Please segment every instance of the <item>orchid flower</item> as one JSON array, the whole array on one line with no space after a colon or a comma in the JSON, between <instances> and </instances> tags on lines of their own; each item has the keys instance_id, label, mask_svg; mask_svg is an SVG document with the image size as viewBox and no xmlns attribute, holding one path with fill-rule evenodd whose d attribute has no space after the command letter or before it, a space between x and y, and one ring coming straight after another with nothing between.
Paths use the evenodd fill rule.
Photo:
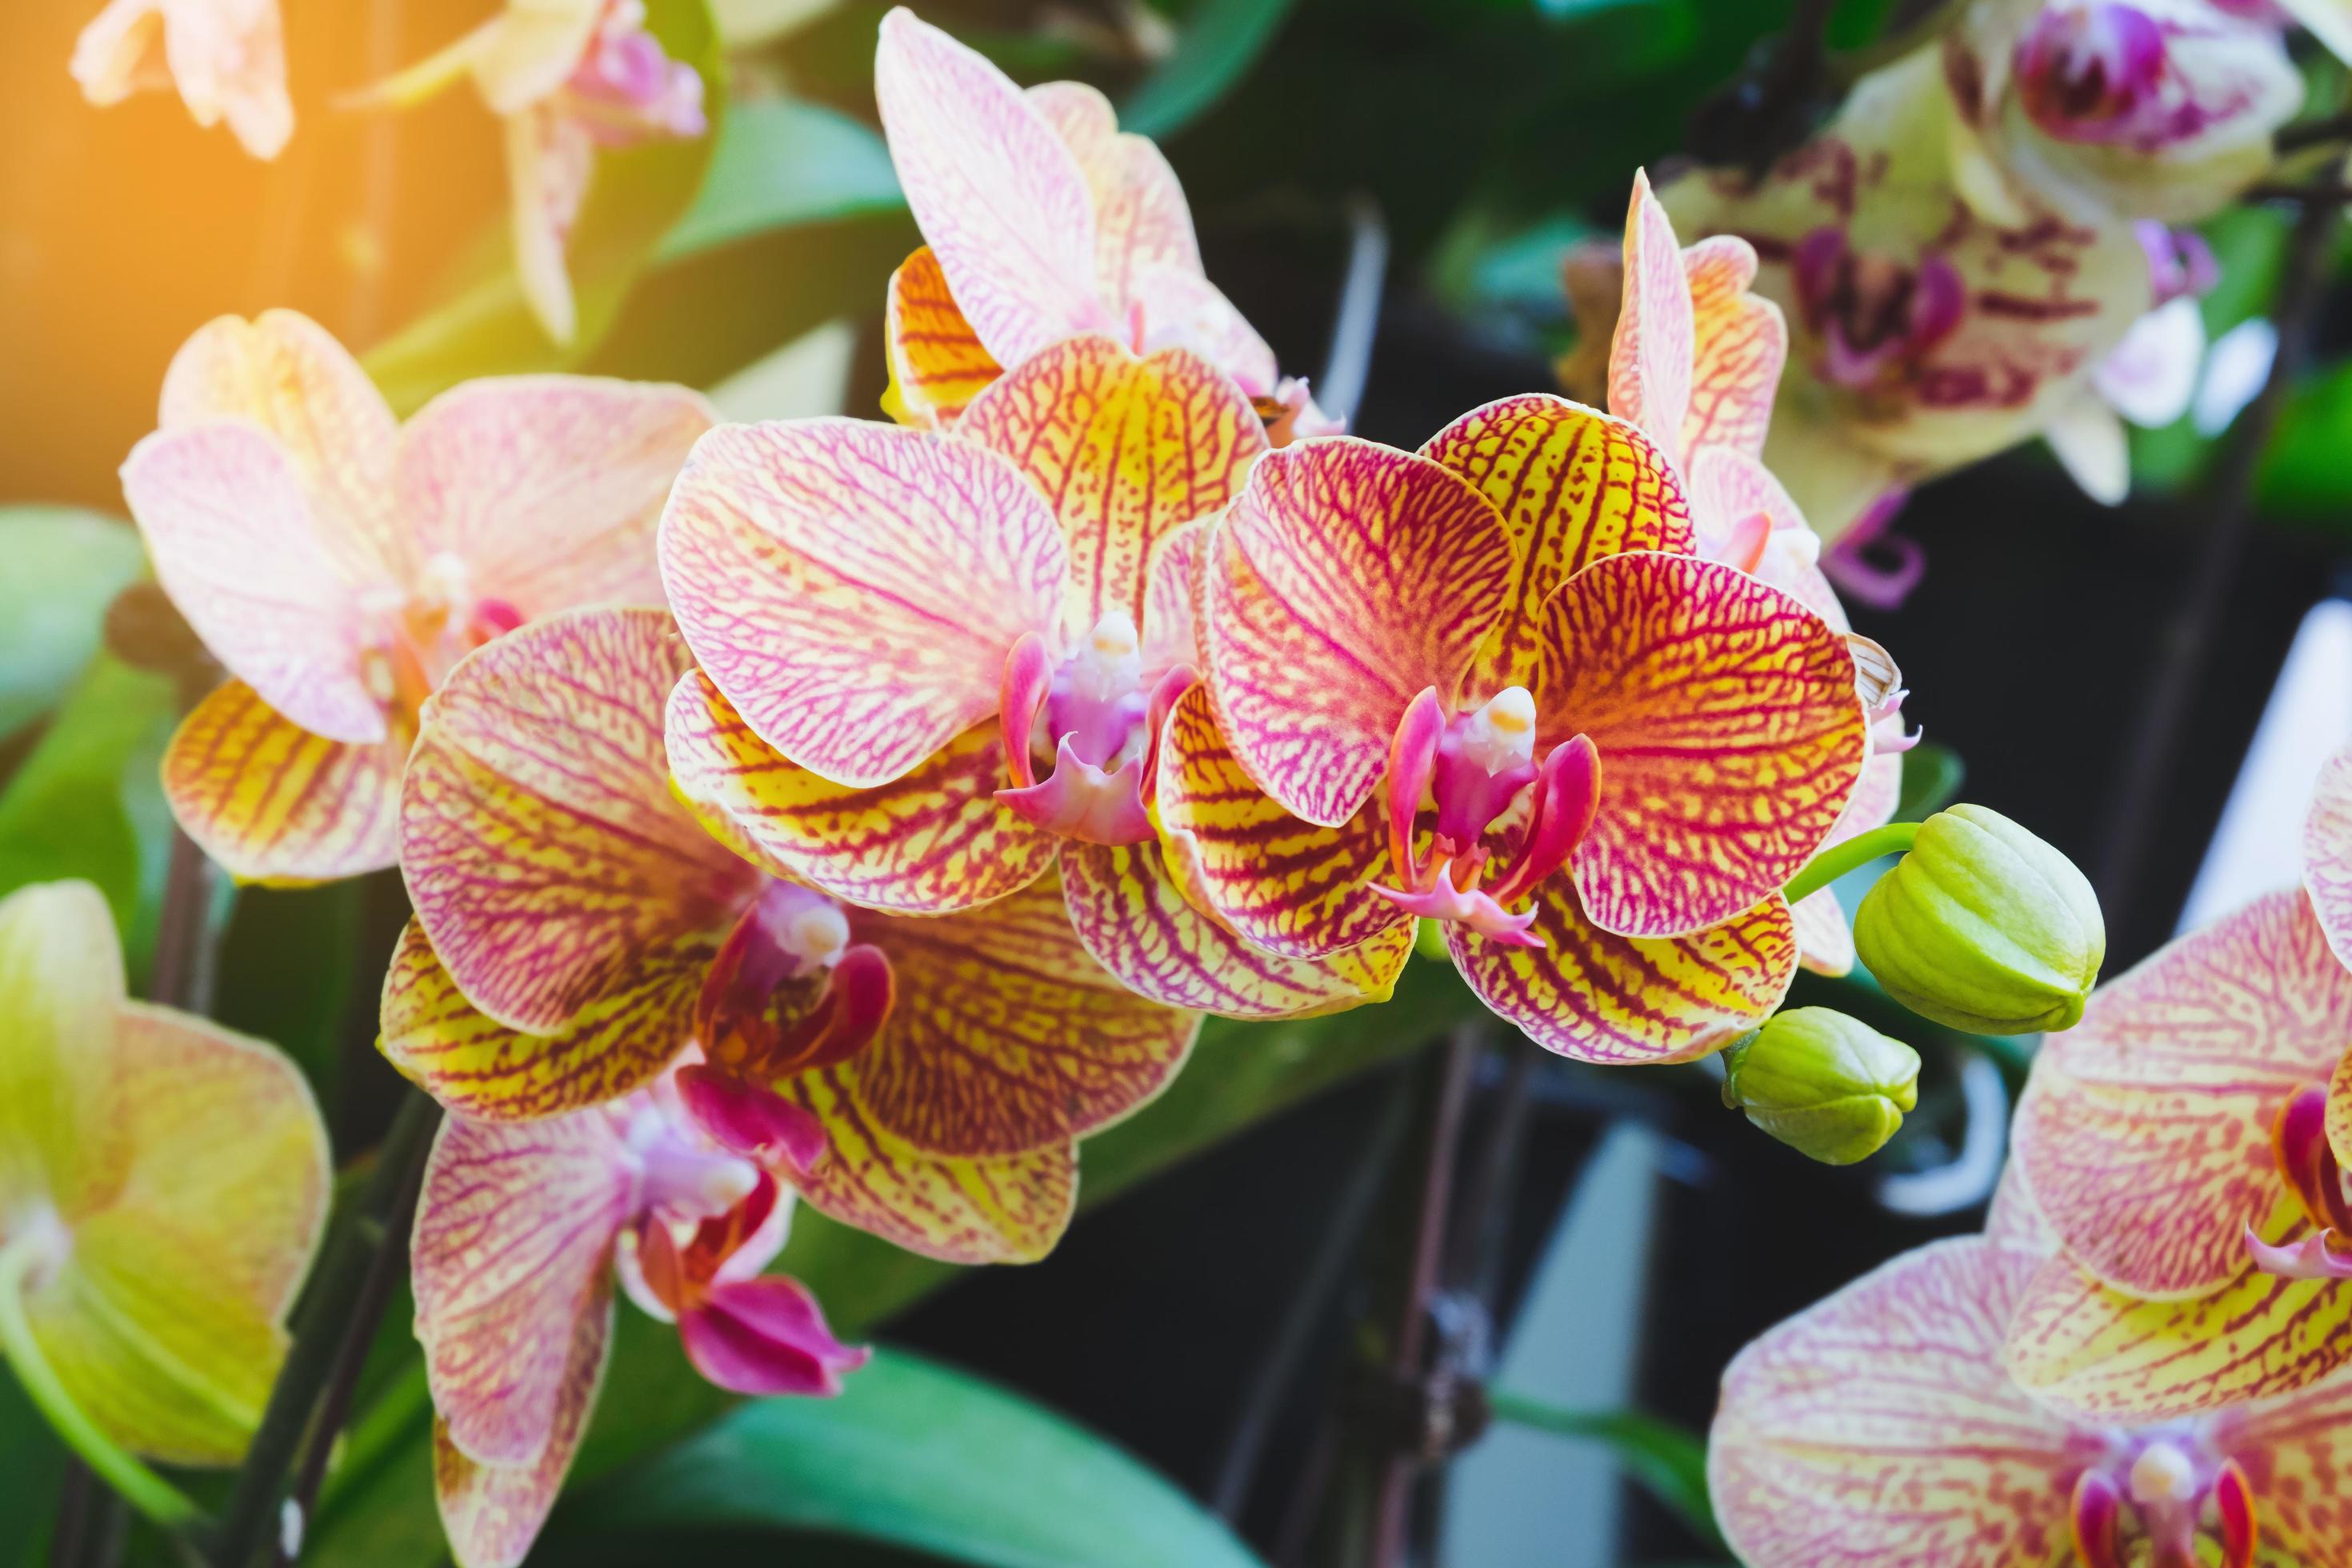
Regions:
<instances>
[{"instance_id":1,"label":"orchid flower","mask_svg":"<svg viewBox=\"0 0 2352 1568\"><path fill-rule=\"evenodd\" d=\"M223 317L199 331L175 357L163 386L159 431L142 440L123 467L124 489L165 591L232 679L203 701L175 734L163 764L165 792L181 824L220 863L244 880L295 884L354 875L394 863L395 797L420 704L464 652L530 618L578 603L656 595L652 532L668 484L712 416L701 397L685 389L555 375L475 381L444 393L402 426L359 365L320 327L293 312L271 311L253 321Z\"/></svg>"},{"instance_id":2,"label":"orchid flower","mask_svg":"<svg viewBox=\"0 0 2352 1568\"><path fill-rule=\"evenodd\" d=\"M1938 50L1929 47L1864 78L1823 131L1753 182L1744 171L1707 171L1676 179L1658 195L1683 236L1745 236L1760 258L1757 287L1785 311L1790 333L1790 372L1773 421L1764 459L1830 545L1892 493L2039 434L2150 304L2146 258L2126 221L2084 221L2029 201L1997 221L1979 210L1967 182L1979 172L1957 152L1959 121Z\"/></svg>"},{"instance_id":3,"label":"orchid flower","mask_svg":"<svg viewBox=\"0 0 2352 1568\"><path fill-rule=\"evenodd\" d=\"M698 447L664 516L660 553L670 602L705 678L681 686L669 715L669 758L681 793L793 875L856 905L916 915L970 909L1024 889L1055 867L1079 935L1114 973L1166 1004L1249 1018L1298 1015L1386 995L1409 955L1411 933L1387 919L1360 925L1351 939L1306 957L1257 947L1193 909L1155 844L1153 805L1165 732L1197 667L1190 582L1199 521L1227 506L1268 444L1258 417L1234 383L1188 349L1137 357L1108 339L1087 335L1044 348L973 396L950 433L831 418L719 429Z\"/></svg>"},{"instance_id":4,"label":"orchid flower","mask_svg":"<svg viewBox=\"0 0 2352 1568\"><path fill-rule=\"evenodd\" d=\"M225 121L248 153L262 160L275 159L291 135L294 117L287 86L278 0L110 0L79 37L70 69L89 103L110 107L145 89L176 89L195 122L206 128Z\"/></svg>"},{"instance_id":5,"label":"orchid flower","mask_svg":"<svg viewBox=\"0 0 2352 1568\"><path fill-rule=\"evenodd\" d=\"M1795 972L1796 947L1781 888L1822 845L1854 791L1870 743L1855 661L1844 637L1797 600L1735 567L1698 558L1680 478L1657 447L1628 423L1551 396L1509 398L1464 416L1413 454L1336 437L1267 454L1199 548L1205 689L1180 700L1160 771L1160 825L1187 868L1186 890L1260 947L1310 958L1409 915L1436 920L1466 981L1493 1008L1549 1048L1601 1061L1682 1059L1717 1049L1771 1012Z\"/></svg>"},{"instance_id":6,"label":"orchid flower","mask_svg":"<svg viewBox=\"0 0 2352 1568\"><path fill-rule=\"evenodd\" d=\"M1990 1236L1939 1241L1906 1254L1770 1331L1742 1352L1727 1371L1708 1449L1708 1487L1724 1536L1748 1568L1998 1568L2078 1563L2084 1568L2322 1568L2342 1563L2352 1538L2342 1511L2340 1478L2352 1459L2352 1385L2344 1382L2263 1403L2232 1400L2200 1416L2150 1422L2072 1419L2043 1405L2014 1384L2002 1362L2009 1324L2036 1291L2041 1258Z\"/></svg>"},{"instance_id":7,"label":"orchid flower","mask_svg":"<svg viewBox=\"0 0 2352 1568\"><path fill-rule=\"evenodd\" d=\"M2129 493L2129 458L2125 421L2148 429L2167 426L2189 413L2197 395L2208 342L2199 298L2218 282L2218 268L2209 247L2194 231L2172 229L2158 222L2134 225L2148 257L2154 303L2097 366L2089 384L2058 410L2043 433L2053 453L2087 495L2105 505L2120 505Z\"/></svg>"},{"instance_id":8,"label":"orchid flower","mask_svg":"<svg viewBox=\"0 0 2352 1568\"><path fill-rule=\"evenodd\" d=\"M687 1360L709 1382L737 1394L831 1395L867 1355L835 1340L812 1294L793 1279L760 1272L782 1248L793 1199L772 1174L702 1134L667 1079L604 1106L531 1123L445 1120L426 1164L411 1247L416 1320L435 1407L435 1493L458 1568L511 1568L521 1562L558 1495L599 1392L613 1331L614 1277L648 1315L677 1324Z\"/></svg>"},{"instance_id":9,"label":"orchid flower","mask_svg":"<svg viewBox=\"0 0 2352 1568\"><path fill-rule=\"evenodd\" d=\"M258 1423L289 1340L282 1323L320 1240L331 1184L326 1131L303 1077L273 1048L190 1016L127 1000L121 952L106 903L87 882L26 887L0 901L0 1347L23 1385L52 1416L77 1412L109 1443L175 1464L226 1465L238 1460Z\"/></svg>"},{"instance_id":10,"label":"orchid flower","mask_svg":"<svg viewBox=\"0 0 2352 1568\"><path fill-rule=\"evenodd\" d=\"M692 139L707 133L702 80L693 67L669 58L647 26L644 0L509 0L499 13L455 43L368 91L361 100L406 107L469 75L486 105L504 121L514 256L523 295L546 332L559 344L569 343L577 332L577 310L566 265L567 246L589 192L598 153L663 138Z\"/></svg>"},{"instance_id":11,"label":"orchid flower","mask_svg":"<svg viewBox=\"0 0 2352 1568\"><path fill-rule=\"evenodd\" d=\"M2352 1037L2352 975L2332 955L2308 900L2282 892L2177 941L2095 994L2076 1028L2048 1039L2039 1055L2012 1132L2021 1173L2064 1248L2025 1293L2010 1350L2014 1372L2041 1399L2088 1419L2166 1420L2305 1387L2352 1362L2352 1268L2340 1237L2352 1232L2341 1162L2327 1138L2326 1099Z\"/></svg>"},{"instance_id":12,"label":"orchid flower","mask_svg":"<svg viewBox=\"0 0 2352 1568\"><path fill-rule=\"evenodd\" d=\"M1175 174L1149 138L1118 132L1115 111L1098 90L1081 82L1050 82L1024 92L987 59L899 6L882 21L875 88L895 167L925 243L891 279L886 328L893 382L886 406L908 424L950 424L982 387L1045 348L1081 333L1111 336L1140 355L1171 346L1192 349L1240 385L1264 416L1275 443L1340 428L1312 404L1305 380L1279 378L1273 352L1204 274L1189 208Z\"/></svg>"},{"instance_id":13,"label":"orchid flower","mask_svg":"<svg viewBox=\"0 0 2352 1568\"><path fill-rule=\"evenodd\" d=\"M722 815L702 821L673 793L663 749L666 704L713 700L664 613L649 609L593 609L542 621L477 651L428 705L401 803L401 862L417 912L397 951L384 993L383 1049L394 1064L459 1115L484 1121L534 1121L607 1103L653 1083L694 1042L704 1056L675 1075L680 1103L718 1143L782 1174L820 1211L929 1255L969 1263L1042 1257L1066 1225L1075 1191L1076 1139L1133 1110L1171 1079L1189 1051L1198 1019L1135 997L1101 973L1079 947L1050 881L970 914L911 921L848 908L772 862Z\"/></svg>"},{"instance_id":14,"label":"orchid flower","mask_svg":"<svg viewBox=\"0 0 2352 1568\"><path fill-rule=\"evenodd\" d=\"M1623 239L1622 291L1609 363L1609 410L1637 426L1685 476L1696 552L1734 565L1787 592L1851 639L1851 624L1833 587L1819 567L1820 542L1800 509L1766 467L1762 456L1787 351L1787 327L1779 307L1749 291L1759 268L1754 247L1737 236L1716 236L1683 248L1644 173L1637 172ZM1905 691L1883 648L1856 641L1857 670L1871 691L1872 753L1862 780L1822 847L1830 847L1888 822L1900 800L1901 752L1917 742L1900 719ZM1832 889L1809 894L1794 909L1802 963L1821 973L1845 974L1855 962L1851 928Z\"/></svg>"}]
</instances>

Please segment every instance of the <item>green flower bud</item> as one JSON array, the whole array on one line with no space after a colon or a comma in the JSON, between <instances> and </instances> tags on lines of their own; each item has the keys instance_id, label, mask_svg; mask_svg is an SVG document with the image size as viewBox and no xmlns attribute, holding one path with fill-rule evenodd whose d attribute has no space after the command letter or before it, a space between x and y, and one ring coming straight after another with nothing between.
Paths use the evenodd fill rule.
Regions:
<instances>
[{"instance_id":1,"label":"green flower bud","mask_svg":"<svg viewBox=\"0 0 2352 1568\"><path fill-rule=\"evenodd\" d=\"M1971 1033L2006 1035L2069 1028L2079 1019L2105 957L2105 926L2094 890L2070 860L2015 823L1982 806L1961 804L1924 822L1909 853L1864 896L1854 921L1857 954L1889 994L1920 1016Z\"/></svg>"},{"instance_id":2,"label":"green flower bud","mask_svg":"<svg viewBox=\"0 0 2352 1568\"><path fill-rule=\"evenodd\" d=\"M1830 1008L1808 1007L1777 1013L1750 1039L1726 1054L1725 1104L1744 1110L1751 1124L1817 1162L1837 1166L1860 1162L1884 1146L1916 1104L1920 1059L1913 1048Z\"/></svg>"}]
</instances>

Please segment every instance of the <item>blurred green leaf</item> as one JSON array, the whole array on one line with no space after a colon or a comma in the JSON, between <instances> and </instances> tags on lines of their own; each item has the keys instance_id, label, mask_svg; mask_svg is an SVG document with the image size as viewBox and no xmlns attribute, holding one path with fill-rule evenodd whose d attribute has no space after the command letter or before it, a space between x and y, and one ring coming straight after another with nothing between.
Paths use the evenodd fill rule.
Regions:
<instances>
[{"instance_id":1,"label":"blurred green leaf","mask_svg":"<svg viewBox=\"0 0 2352 1568\"><path fill-rule=\"evenodd\" d=\"M637 1561L650 1541L674 1551L698 1531L747 1528L870 1540L992 1568L1250 1568L1258 1562L1224 1526L1176 1488L1106 1440L1003 1389L908 1353L879 1351L836 1399L772 1399L747 1403L688 1442L580 1499L556 1519L547 1543L571 1561Z\"/></svg>"},{"instance_id":2,"label":"blurred green leaf","mask_svg":"<svg viewBox=\"0 0 2352 1568\"><path fill-rule=\"evenodd\" d=\"M647 0L647 24L672 57L693 64L702 76L710 134L687 141L659 140L600 154L588 196L569 246L569 267L578 307L578 330L571 345L554 344L531 315L510 264L505 264L370 351L363 363L394 406L405 414L458 382L483 375L567 369L582 362L610 328L632 286L663 237L693 204L728 122L725 59L707 0Z\"/></svg>"},{"instance_id":3,"label":"blurred green leaf","mask_svg":"<svg viewBox=\"0 0 2352 1568\"><path fill-rule=\"evenodd\" d=\"M32 882L74 878L90 880L105 894L121 931L135 984L152 952L172 826L161 792L159 763L177 716L172 683L100 654L0 795L0 894Z\"/></svg>"},{"instance_id":4,"label":"blurred green leaf","mask_svg":"<svg viewBox=\"0 0 2352 1568\"><path fill-rule=\"evenodd\" d=\"M100 650L106 609L115 594L144 571L143 551L133 529L99 514L69 507L29 505L0 509L0 558L7 563L0 577L0 740L5 740L56 705Z\"/></svg>"},{"instance_id":5,"label":"blurred green leaf","mask_svg":"<svg viewBox=\"0 0 2352 1568\"><path fill-rule=\"evenodd\" d=\"M0 1365L0 1521L8 1521L8 1534L0 1540L0 1568L40 1568L48 1562L48 1542L66 1463L66 1451L4 1365Z\"/></svg>"},{"instance_id":6,"label":"blurred green leaf","mask_svg":"<svg viewBox=\"0 0 2352 1568\"><path fill-rule=\"evenodd\" d=\"M1293 8L1296 0L1202 0L1182 24L1175 49L1119 108L1122 129L1154 137L1168 137L1215 105L1252 67L1268 47Z\"/></svg>"},{"instance_id":7,"label":"blurred green leaf","mask_svg":"<svg viewBox=\"0 0 2352 1568\"><path fill-rule=\"evenodd\" d=\"M1557 1407L1497 1390L1489 1396L1495 1419L1608 1447L1627 1473L1711 1546L1725 1544L1714 1517L1707 1489L1706 1444L1700 1437L1663 1420L1633 1411L1591 1411Z\"/></svg>"},{"instance_id":8,"label":"blurred green leaf","mask_svg":"<svg viewBox=\"0 0 2352 1568\"><path fill-rule=\"evenodd\" d=\"M341 1034L358 974L361 882L354 879L310 888L241 888L220 945L215 1015L221 1023L278 1046L303 1069L322 1104L334 1105ZM366 984L376 984L381 975L369 975Z\"/></svg>"},{"instance_id":9,"label":"blurred green leaf","mask_svg":"<svg viewBox=\"0 0 2352 1568\"><path fill-rule=\"evenodd\" d=\"M775 229L897 210L904 205L887 148L879 135L860 121L826 108L783 98L737 105L719 138L700 195L656 249L657 262L675 262L733 241Z\"/></svg>"},{"instance_id":10,"label":"blurred green leaf","mask_svg":"<svg viewBox=\"0 0 2352 1568\"><path fill-rule=\"evenodd\" d=\"M1209 1020L1191 1062L1166 1092L1138 1114L1082 1145L1081 1213L1245 1127L1348 1078L1419 1048L1457 1024L1484 1013L1449 964L1412 963L1389 1004L1324 1017L1267 1026ZM598 1477L688 1435L737 1402L692 1373L677 1347L676 1331L629 1309L620 1312L612 1366L574 1470L573 1488L592 1491ZM405 1447L387 1450L369 1474L330 1488L304 1555L305 1568L428 1568L440 1561L440 1536L431 1496L428 1433L420 1420ZM914 1255L803 1207L778 1268L811 1285L836 1331L852 1341L958 1275L958 1268Z\"/></svg>"},{"instance_id":11,"label":"blurred green leaf","mask_svg":"<svg viewBox=\"0 0 2352 1568\"><path fill-rule=\"evenodd\" d=\"M1917 822L1948 805L1957 796L1966 779L1965 764L1959 755L1948 746L1925 741L1904 754L1900 795L1893 821Z\"/></svg>"}]
</instances>

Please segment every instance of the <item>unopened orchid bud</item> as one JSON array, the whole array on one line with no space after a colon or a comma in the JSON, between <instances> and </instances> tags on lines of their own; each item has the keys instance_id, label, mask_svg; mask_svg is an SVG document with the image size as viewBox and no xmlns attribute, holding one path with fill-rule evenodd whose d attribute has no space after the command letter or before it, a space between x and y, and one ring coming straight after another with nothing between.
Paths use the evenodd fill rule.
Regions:
<instances>
[{"instance_id":1,"label":"unopened orchid bud","mask_svg":"<svg viewBox=\"0 0 2352 1568\"><path fill-rule=\"evenodd\" d=\"M1921 826L1910 852L1865 895L1854 920L1857 954L1889 994L1922 1016L1978 1034L2010 1035L2069 1028L2079 1019L2105 957L2105 926L2095 893L2083 875L2064 856L2004 816L1980 806L1962 804L1937 815Z\"/></svg>"},{"instance_id":2,"label":"unopened orchid bud","mask_svg":"<svg viewBox=\"0 0 2352 1568\"><path fill-rule=\"evenodd\" d=\"M1724 1103L1743 1110L1754 1126L1813 1160L1832 1165L1853 1164L1881 1149L1901 1125L1904 1114L1916 1107L1920 1059L1914 1049L1830 1008L1808 1007L1782 1011L1771 1017L1753 1037L1727 1053Z\"/></svg>"}]
</instances>

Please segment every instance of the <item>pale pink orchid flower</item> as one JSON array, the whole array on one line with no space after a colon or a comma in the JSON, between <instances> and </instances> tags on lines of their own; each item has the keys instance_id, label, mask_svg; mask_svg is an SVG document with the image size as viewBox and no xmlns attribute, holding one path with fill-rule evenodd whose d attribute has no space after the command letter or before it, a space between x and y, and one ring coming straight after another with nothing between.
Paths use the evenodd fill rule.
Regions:
<instances>
[{"instance_id":1,"label":"pale pink orchid flower","mask_svg":"<svg viewBox=\"0 0 2352 1568\"><path fill-rule=\"evenodd\" d=\"M197 124L208 128L225 121L246 150L257 159L275 159L291 135L295 118L288 91L278 0L112 0L80 33L69 68L89 103L108 108L143 89L176 89Z\"/></svg>"}]
</instances>

